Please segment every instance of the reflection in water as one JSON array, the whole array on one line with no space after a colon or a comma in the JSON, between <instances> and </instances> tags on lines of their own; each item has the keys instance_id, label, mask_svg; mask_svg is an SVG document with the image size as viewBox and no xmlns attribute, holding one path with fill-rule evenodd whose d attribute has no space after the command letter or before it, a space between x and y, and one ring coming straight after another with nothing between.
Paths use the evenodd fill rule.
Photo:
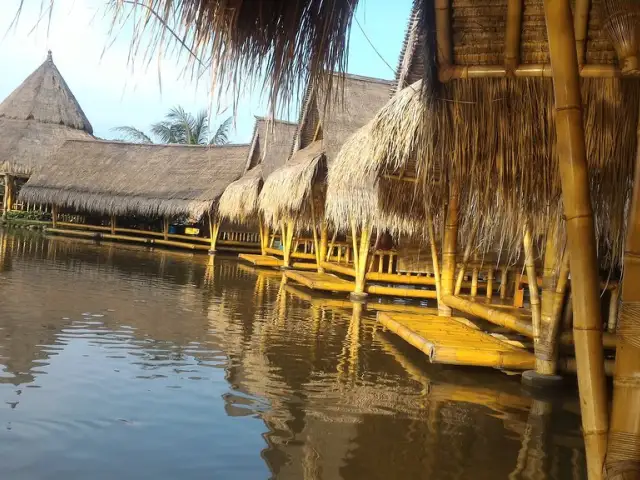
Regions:
<instances>
[{"instance_id":1,"label":"reflection in water","mask_svg":"<svg viewBox=\"0 0 640 480\"><path fill-rule=\"evenodd\" d=\"M532 399L521 389L518 380L493 371L428 365L423 357L382 330L366 306L339 299L317 299L283 283L280 272L252 270L229 257L197 255L44 237L29 233L0 234L0 457L4 478L177 478L379 479L407 478L480 479L585 479L584 455L575 395L545 401Z\"/></svg>"}]
</instances>

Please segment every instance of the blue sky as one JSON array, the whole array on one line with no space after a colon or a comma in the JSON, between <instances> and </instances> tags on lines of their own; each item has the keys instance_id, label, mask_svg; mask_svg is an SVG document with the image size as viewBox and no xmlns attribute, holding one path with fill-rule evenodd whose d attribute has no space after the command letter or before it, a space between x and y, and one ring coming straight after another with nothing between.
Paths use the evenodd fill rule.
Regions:
<instances>
[{"instance_id":1,"label":"blue sky","mask_svg":"<svg viewBox=\"0 0 640 480\"><path fill-rule=\"evenodd\" d=\"M52 50L54 60L93 125L95 134L103 138L113 138L117 135L109 130L117 125L130 125L148 131L150 124L162 118L170 107L177 105L194 112L211 104L215 123L233 113L229 98L211 96L206 78L195 84L183 75L186 58L165 57L144 66L140 61L131 64L128 60L130 36L127 31L122 33L107 46L110 19L104 15L105 0L56 0L51 25L47 30L47 20L39 22L41 0L26 0L17 28L8 29L21 0L3 0L3 14L0 23L0 98L4 98L44 61L48 49ZM354 23L352 30L348 69L350 73L388 79L393 78L393 72L380 57L384 58L392 68L396 67L412 0L360 0L356 16L363 30ZM249 142L253 126L253 116L265 114L267 105L257 88L240 99L231 140L235 142ZM297 120L297 112L290 112L290 120ZM362 30L369 38L378 52L369 44Z\"/></svg>"}]
</instances>

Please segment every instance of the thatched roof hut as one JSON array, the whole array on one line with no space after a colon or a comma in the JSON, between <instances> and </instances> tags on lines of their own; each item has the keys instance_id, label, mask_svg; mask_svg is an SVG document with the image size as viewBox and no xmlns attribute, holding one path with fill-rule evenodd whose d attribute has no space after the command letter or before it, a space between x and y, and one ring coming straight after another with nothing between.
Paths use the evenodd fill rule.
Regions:
<instances>
[{"instance_id":1,"label":"thatched roof hut","mask_svg":"<svg viewBox=\"0 0 640 480\"><path fill-rule=\"evenodd\" d=\"M272 173L266 180L259 199L259 208L268 222L274 224L283 218L294 219L300 216L307 207L308 201L316 197L320 197L319 208L324 204L324 195L322 189L325 183L327 167L335 158L342 145L354 132L368 121L388 98L391 82L383 80L351 75L344 76L343 91L329 97L320 92L309 89L306 94L294 143L292 156L286 164Z\"/></svg>"},{"instance_id":2,"label":"thatched roof hut","mask_svg":"<svg viewBox=\"0 0 640 480\"><path fill-rule=\"evenodd\" d=\"M55 150L67 139L90 139L93 131L92 127L73 94L55 65L50 52L44 63L36 70L0 104L0 172L16 175L29 175L38 167L46 166Z\"/></svg>"},{"instance_id":3,"label":"thatched roof hut","mask_svg":"<svg viewBox=\"0 0 640 480\"><path fill-rule=\"evenodd\" d=\"M70 140L63 144L52 159L46 171L40 171L33 175L21 190L20 197L23 201L42 204L53 204L66 208L112 215L137 214L147 216L166 216L187 215L195 219L212 210L225 188L243 173L250 145L201 146L141 144L107 141Z\"/></svg>"},{"instance_id":4,"label":"thatched roof hut","mask_svg":"<svg viewBox=\"0 0 640 480\"><path fill-rule=\"evenodd\" d=\"M258 214L258 196L261 190L265 179L275 170L284 165L290 154L292 142L297 128L297 124L279 120L271 120L256 116L256 122L247 160L246 171L242 177L229 185L220 198L218 212L221 217L239 223L244 223Z\"/></svg>"}]
</instances>

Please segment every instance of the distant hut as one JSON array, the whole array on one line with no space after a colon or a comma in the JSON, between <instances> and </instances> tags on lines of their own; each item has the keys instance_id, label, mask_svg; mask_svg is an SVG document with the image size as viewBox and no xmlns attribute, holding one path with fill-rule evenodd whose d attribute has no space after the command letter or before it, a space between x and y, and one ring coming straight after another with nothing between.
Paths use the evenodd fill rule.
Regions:
<instances>
[{"instance_id":1,"label":"distant hut","mask_svg":"<svg viewBox=\"0 0 640 480\"><path fill-rule=\"evenodd\" d=\"M93 129L85 114L53 61L50 51L45 62L37 69L0 104L0 174L4 176L5 187L4 196L4 212L12 208L15 195L15 178L28 178L35 170L47 166L53 154L67 139L92 139Z\"/></svg>"},{"instance_id":2,"label":"distant hut","mask_svg":"<svg viewBox=\"0 0 640 480\"><path fill-rule=\"evenodd\" d=\"M324 217L324 203L327 166L332 162L343 143L352 133L365 124L388 98L391 81L351 75L346 75L342 80L341 88L328 97L321 92L311 88L307 89L293 148L293 154L286 164L272 173L266 180L259 198L259 207L267 223L282 230L284 265L289 267L294 231L309 228L313 232L317 261L320 269L326 246L327 226ZM322 238L318 241L318 227Z\"/></svg>"},{"instance_id":3,"label":"distant hut","mask_svg":"<svg viewBox=\"0 0 640 480\"><path fill-rule=\"evenodd\" d=\"M111 220L111 235L116 233L116 217L138 216L164 218L163 227L164 240L168 240L168 230L170 219L181 216L198 222L205 216L209 226L210 240L209 249L215 251L220 225L216 212L218 200L226 187L241 175L245 167L249 145L206 146L141 144L93 140L70 140L65 142L51 159L46 170L40 170L31 177L20 192L20 200L54 206L54 229L58 212L64 209L71 212L86 212L108 216Z\"/></svg>"},{"instance_id":4,"label":"distant hut","mask_svg":"<svg viewBox=\"0 0 640 480\"><path fill-rule=\"evenodd\" d=\"M256 121L248 155L245 173L241 178L231 183L225 190L220 198L218 212L221 219L230 221L237 224L257 223L261 239L261 252L264 256L267 244L269 229L259 214L258 207L258 198L265 179L275 170L282 166L287 160L291 151L291 147L296 130L298 124L277 120L271 120L256 116Z\"/></svg>"}]
</instances>

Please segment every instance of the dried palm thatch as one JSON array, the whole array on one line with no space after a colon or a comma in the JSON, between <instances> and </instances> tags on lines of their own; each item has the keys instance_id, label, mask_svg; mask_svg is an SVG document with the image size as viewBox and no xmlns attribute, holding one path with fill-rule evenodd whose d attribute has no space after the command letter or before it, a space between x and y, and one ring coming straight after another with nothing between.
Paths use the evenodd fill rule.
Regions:
<instances>
[{"instance_id":1,"label":"dried palm thatch","mask_svg":"<svg viewBox=\"0 0 640 480\"><path fill-rule=\"evenodd\" d=\"M44 204L53 204L72 209L103 214L121 215L136 214L147 216L167 216L186 215L196 219L214 208L219 197L227 186L241 175L247 158L249 145L202 146L137 144L119 142L71 140L66 142L58 151L47 169L34 174L20 191L20 197L23 201Z\"/></svg>"},{"instance_id":2,"label":"dried palm thatch","mask_svg":"<svg viewBox=\"0 0 640 480\"><path fill-rule=\"evenodd\" d=\"M294 97L308 83L316 87L322 85L330 91L335 78L322 75L326 71L346 71L349 33L352 19L358 0L307 0L294 2L282 0L113 0L115 20L132 17L136 27L131 50L136 53L146 39L151 38L147 51L147 57L159 46L161 51L178 46L187 48L191 55L194 70L200 69L204 63L214 74L213 82L224 88L230 86L239 94L247 82L266 77L267 90L274 105L280 97L286 100ZM151 35L141 35L150 29ZM134 5L132 15L130 5Z\"/></svg>"},{"instance_id":3,"label":"dried palm thatch","mask_svg":"<svg viewBox=\"0 0 640 480\"><path fill-rule=\"evenodd\" d=\"M257 118L247 162L247 172L239 179L229 185L220 198L218 209L219 215L236 223L245 223L257 215L258 197L265 178L276 169L285 163L288 158L297 125L293 123L276 120L272 121L264 118Z\"/></svg>"},{"instance_id":4,"label":"dried palm thatch","mask_svg":"<svg viewBox=\"0 0 640 480\"><path fill-rule=\"evenodd\" d=\"M92 127L64 79L56 67L49 52L47 60L38 68L0 104L0 130L3 134L0 138L0 172L20 176L28 176L38 167L46 166L54 152L68 139L91 139Z\"/></svg>"},{"instance_id":5,"label":"dried palm thatch","mask_svg":"<svg viewBox=\"0 0 640 480\"><path fill-rule=\"evenodd\" d=\"M266 220L276 225L281 219L310 219L309 202L313 197L314 201L316 219L322 218L324 202L324 186L326 178L326 169L334 160L343 143L359 128L367 122L388 97L391 83L383 80L351 75L347 75L344 79L342 95L328 95L323 92L307 92L307 101L303 107L298 129L294 143L298 148L287 163L267 178L259 199L259 207ZM319 137L316 141L306 132L312 132Z\"/></svg>"}]
</instances>

